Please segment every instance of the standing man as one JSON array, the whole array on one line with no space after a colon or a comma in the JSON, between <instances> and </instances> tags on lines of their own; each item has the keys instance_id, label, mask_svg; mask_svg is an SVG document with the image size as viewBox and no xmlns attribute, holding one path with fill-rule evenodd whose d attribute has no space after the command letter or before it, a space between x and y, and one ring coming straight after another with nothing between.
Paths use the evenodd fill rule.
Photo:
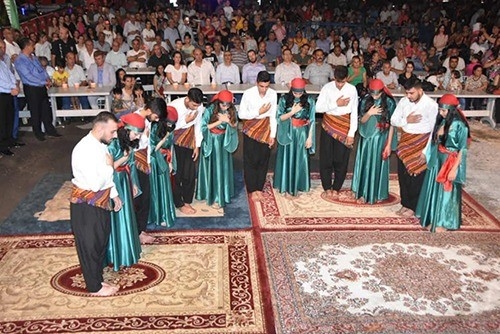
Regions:
<instances>
[{"instance_id":1,"label":"standing man","mask_svg":"<svg viewBox=\"0 0 500 334\"><path fill-rule=\"evenodd\" d=\"M187 97L174 100L168 105L174 107L178 113L178 118L174 132L174 145L177 164L177 168L175 176L175 185L173 188L174 204L183 214L193 214L197 212L191 205L194 196L196 172L196 160L198 159L200 147L203 139L201 128L201 122L204 109L202 104L203 94L199 88L191 88L188 92Z\"/></svg>"},{"instance_id":2,"label":"standing man","mask_svg":"<svg viewBox=\"0 0 500 334\"><path fill-rule=\"evenodd\" d=\"M398 177L402 207L396 213L405 217L413 217L425 176L426 170L426 160L423 152L427 144L429 137L433 130L438 110L438 103L424 93L420 79L407 81L404 86L406 96L401 99L398 104L391 119L391 125L401 128L401 137L397 146L398 166Z\"/></svg>"},{"instance_id":3,"label":"standing man","mask_svg":"<svg viewBox=\"0 0 500 334\"><path fill-rule=\"evenodd\" d=\"M98 296L108 296L117 292L118 288L103 281L103 268L110 232L111 210L120 211L122 204L113 181L113 161L107 148L112 139L117 137L118 120L111 112L100 112L93 121L93 128L73 149L71 161L73 177L73 187L71 196L70 213L71 224L75 239L76 248L87 290L91 293Z\"/></svg>"},{"instance_id":4,"label":"standing man","mask_svg":"<svg viewBox=\"0 0 500 334\"><path fill-rule=\"evenodd\" d=\"M60 38L53 42L51 48L51 65L54 67L57 61L64 61L66 56L68 52L73 52L76 56L76 62L78 63L79 59L78 58L78 52L75 41L70 37L68 28L62 27L60 29L59 36ZM92 46L93 49L93 43Z\"/></svg>"},{"instance_id":5,"label":"standing man","mask_svg":"<svg viewBox=\"0 0 500 334\"><path fill-rule=\"evenodd\" d=\"M264 199L262 193L267 174L271 149L275 141L277 126L276 116L277 100L277 94L275 90L269 88L271 79L270 74L266 71L260 71L257 76L257 85L246 90L243 95L239 111L239 116L243 121L243 140L244 144L243 151L244 177L247 189L251 197L255 201L259 201Z\"/></svg>"},{"instance_id":6,"label":"standing man","mask_svg":"<svg viewBox=\"0 0 500 334\"><path fill-rule=\"evenodd\" d=\"M53 124L53 117L49 102L47 90L51 86L51 81L46 71L40 63L37 57L33 55L34 49L34 45L32 41L27 38L23 38L19 42L21 53L16 59L15 64L16 69L23 83L24 91L31 115L31 119L34 135L40 141L46 140L45 135L53 137L60 137ZM43 133L41 126L43 122L45 133Z\"/></svg>"},{"instance_id":7,"label":"standing man","mask_svg":"<svg viewBox=\"0 0 500 334\"><path fill-rule=\"evenodd\" d=\"M12 156L14 153L9 148L16 145L13 135L14 117L15 114L14 109L14 97L18 95L19 91L16 80L13 73L10 70L7 64L4 60L6 56L5 51L5 43L0 39L0 76L2 79L0 82L0 154L7 156Z\"/></svg>"},{"instance_id":8,"label":"standing man","mask_svg":"<svg viewBox=\"0 0 500 334\"><path fill-rule=\"evenodd\" d=\"M338 199L346 176L350 153L354 143L354 137L357 130L358 122L358 96L356 88L351 84L347 83L348 70L346 66L337 66L334 73L335 81L327 84L322 88L318 97L316 108L316 113L324 113L320 141L320 175L322 184L326 197L333 199ZM332 185L332 172L334 172L334 180Z\"/></svg>"}]
</instances>

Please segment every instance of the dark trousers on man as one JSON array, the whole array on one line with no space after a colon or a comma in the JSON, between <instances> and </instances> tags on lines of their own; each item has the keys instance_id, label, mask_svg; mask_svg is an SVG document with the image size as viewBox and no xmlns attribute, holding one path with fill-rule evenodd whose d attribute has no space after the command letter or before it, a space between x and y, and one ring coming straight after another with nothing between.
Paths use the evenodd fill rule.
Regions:
<instances>
[{"instance_id":1,"label":"dark trousers on man","mask_svg":"<svg viewBox=\"0 0 500 334\"><path fill-rule=\"evenodd\" d=\"M150 184L149 175L139 170L138 171L138 177L141 190L143 193L134 199L134 204L139 235L146 230L149 217L150 199Z\"/></svg>"},{"instance_id":2,"label":"dark trousers on man","mask_svg":"<svg viewBox=\"0 0 500 334\"><path fill-rule=\"evenodd\" d=\"M71 225L74 235L76 248L82 272L88 292L97 292L102 288L103 276L103 270L110 232L110 224L111 216L109 211L83 203L78 204L70 203L70 209Z\"/></svg>"},{"instance_id":3,"label":"dark trousers on man","mask_svg":"<svg viewBox=\"0 0 500 334\"><path fill-rule=\"evenodd\" d=\"M262 191L265 183L268 170L271 149L267 143L261 143L246 135L243 135L243 154L244 178L247 190L250 193L257 191Z\"/></svg>"},{"instance_id":4,"label":"dark trousers on man","mask_svg":"<svg viewBox=\"0 0 500 334\"><path fill-rule=\"evenodd\" d=\"M15 141L13 137L14 116L14 97L9 93L0 93L0 150L5 150L14 144Z\"/></svg>"},{"instance_id":5,"label":"dark trousers on man","mask_svg":"<svg viewBox=\"0 0 500 334\"><path fill-rule=\"evenodd\" d=\"M325 191L329 190L340 191L344 182L346 177L350 154L351 150L342 143L332 137L322 128L320 138L320 174L322 186ZM332 185L332 171L334 174L334 180Z\"/></svg>"},{"instance_id":6,"label":"dark trousers on man","mask_svg":"<svg viewBox=\"0 0 500 334\"><path fill-rule=\"evenodd\" d=\"M175 176L175 184L173 188L174 204L176 208L180 208L186 203L191 204L193 200L195 187L196 169L195 161L193 161L193 149L188 148L175 145L175 152L177 163L177 168Z\"/></svg>"},{"instance_id":7,"label":"dark trousers on man","mask_svg":"<svg viewBox=\"0 0 500 334\"><path fill-rule=\"evenodd\" d=\"M417 205L421 189L425 178L426 170L419 174L415 176L410 175L402 161L398 157L398 180L400 189L401 205L415 212Z\"/></svg>"},{"instance_id":8,"label":"dark trousers on man","mask_svg":"<svg viewBox=\"0 0 500 334\"><path fill-rule=\"evenodd\" d=\"M31 115L31 120L34 134L38 137L44 135L41 128L42 122L44 126L46 134L51 135L56 134L56 130L53 124L53 117L49 102L49 98L48 95L46 86L39 87L27 85L24 85L24 90L28 105Z\"/></svg>"}]
</instances>

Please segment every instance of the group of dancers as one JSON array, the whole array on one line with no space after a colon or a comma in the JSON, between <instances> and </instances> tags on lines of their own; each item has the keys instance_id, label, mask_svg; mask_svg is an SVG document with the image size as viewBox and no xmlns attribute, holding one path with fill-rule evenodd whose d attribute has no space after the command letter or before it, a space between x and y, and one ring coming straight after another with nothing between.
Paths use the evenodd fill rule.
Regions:
<instances>
[{"instance_id":1,"label":"group of dancers","mask_svg":"<svg viewBox=\"0 0 500 334\"><path fill-rule=\"evenodd\" d=\"M315 152L316 113L323 113L319 146L321 182L326 198L337 199L343 196L354 196L361 203L371 204L387 200L389 193L389 157L394 150L398 158L398 173L402 207L397 213L405 217L418 216L423 225L434 231L459 229L461 220L461 187L465 180L465 165L469 134L467 122L460 110L458 100L454 95L446 94L437 103L423 92L420 80L410 81L405 85L406 95L397 104L381 80L371 80L368 94L359 101L356 88L347 82L347 68L340 66L334 71L335 79L322 88L317 100L307 93L305 79L292 79L289 92L278 98L276 91L270 88L271 76L265 71L258 73L256 85L244 92L237 113L233 93L225 89L213 97L207 107L203 106L203 92L196 87L189 90L187 96L178 98L167 105L163 99L154 98L141 109L118 120L110 113L102 112L95 118L92 131L75 146L72 154L73 188L71 199L71 220L78 256L88 291L99 296L108 296L117 292L117 287L103 281L102 270L104 265L113 265L114 271L138 262L142 244L154 242L154 238L145 232L148 223L172 227L176 218L176 208L187 215L197 213L192 205L193 197L217 208L226 206L234 195L233 158L232 154L238 147L238 118L242 123L244 179L249 196L255 201L265 200L262 193L268 170L272 146L278 146L272 186L280 192L292 197L310 190L309 155ZM356 132L360 133L350 195L342 189Z\"/></svg>"}]
</instances>

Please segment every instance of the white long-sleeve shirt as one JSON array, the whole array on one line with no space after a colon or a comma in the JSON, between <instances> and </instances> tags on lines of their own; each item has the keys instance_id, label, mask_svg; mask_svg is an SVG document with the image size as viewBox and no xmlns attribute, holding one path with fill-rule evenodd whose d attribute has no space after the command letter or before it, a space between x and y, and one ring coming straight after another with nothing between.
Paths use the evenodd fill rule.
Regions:
<instances>
[{"instance_id":1,"label":"white long-sleeve shirt","mask_svg":"<svg viewBox=\"0 0 500 334\"><path fill-rule=\"evenodd\" d=\"M412 134L417 134L428 133L433 131L438 111L438 103L424 93L417 103L410 102L410 101L407 97L403 97L399 102L391 118L391 125L402 128L406 132ZM423 115L421 121L417 123L407 123L407 116L414 111L416 114Z\"/></svg>"},{"instance_id":2,"label":"white long-sleeve shirt","mask_svg":"<svg viewBox=\"0 0 500 334\"><path fill-rule=\"evenodd\" d=\"M203 59L201 66L198 66L194 60L187 68L187 82L197 85L207 85L211 84L211 80L215 82L215 70L211 62Z\"/></svg>"},{"instance_id":3,"label":"white long-sleeve shirt","mask_svg":"<svg viewBox=\"0 0 500 334\"><path fill-rule=\"evenodd\" d=\"M291 62L290 64L284 63L279 64L276 68L275 73L275 82L277 83L281 83L290 84L293 79L296 78L302 78L302 75L300 67L295 63Z\"/></svg>"},{"instance_id":4,"label":"white long-sleeve shirt","mask_svg":"<svg viewBox=\"0 0 500 334\"><path fill-rule=\"evenodd\" d=\"M175 130L184 129L194 126L195 136L195 143L196 147L200 147L203 139L203 135L201 129L201 124L203 113L205 109L201 104L197 110L191 110L186 107L185 102L186 97L182 97L175 100L167 105L175 107L178 113L178 119L176 125ZM188 123L186 121L186 116L194 113L198 112L196 118L192 121Z\"/></svg>"},{"instance_id":5,"label":"white long-sleeve shirt","mask_svg":"<svg viewBox=\"0 0 500 334\"><path fill-rule=\"evenodd\" d=\"M358 96L356 88L352 84L346 83L343 86L340 91L337 87L334 81L326 84L321 90L316 103L316 113L324 113L332 115L339 116L347 114L351 114L350 119L350 125L348 135L348 137L354 137L358 127ZM336 101L341 97L346 98L351 98L347 106L338 106Z\"/></svg>"},{"instance_id":6,"label":"white long-sleeve shirt","mask_svg":"<svg viewBox=\"0 0 500 334\"><path fill-rule=\"evenodd\" d=\"M233 84L239 84L240 82L240 75L238 66L233 63L232 63L228 66L223 63L218 65L216 70L215 81L217 84L221 84L226 82L230 82Z\"/></svg>"},{"instance_id":7,"label":"white long-sleeve shirt","mask_svg":"<svg viewBox=\"0 0 500 334\"><path fill-rule=\"evenodd\" d=\"M276 138L277 123L276 119L277 99L277 94L275 90L269 88L264 96L261 96L258 91L258 87L254 86L246 90L243 94L239 110L238 115L240 119L260 119L268 117L270 118L270 138ZM262 105L270 103L271 107L266 113L259 115L259 110L262 106Z\"/></svg>"},{"instance_id":8,"label":"white long-sleeve shirt","mask_svg":"<svg viewBox=\"0 0 500 334\"><path fill-rule=\"evenodd\" d=\"M118 194L113 179L113 173L114 171L113 166L107 164L108 149L107 145L102 143L90 133L82 139L74 148L72 152L71 163L73 176L72 183L81 189L95 192L111 188L110 198L115 198Z\"/></svg>"}]
</instances>

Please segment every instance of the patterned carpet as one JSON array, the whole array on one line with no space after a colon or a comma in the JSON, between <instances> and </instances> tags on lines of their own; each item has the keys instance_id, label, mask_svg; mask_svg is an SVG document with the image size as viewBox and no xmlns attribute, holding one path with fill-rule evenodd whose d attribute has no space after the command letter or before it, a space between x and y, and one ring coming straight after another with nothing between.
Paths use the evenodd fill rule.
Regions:
<instances>
[{"instance_id":1,"label":"patterned carpet","mask_svg":"<svg viewBox=\"0 0 500 334\"><path fill-rule=\"evenodd\" d=\"M158 238L155 244L144 247L140 263L117 273L105 269L105 281L121 286L118 295L111 297L94 297L85 292L72 235L57 235L10 237L0 237L0 333L81 333L85 332L142 333L160 333L168 330L180 333L266 333L264 311L261 301L261 290L253 237L250 231L234 232L169 232L154 233Z\"/></svg>"},{"instance_id":2,"label":"patterned carpet","mask_svg":"<svg viewBox=\"0 0 500 334\"><path fill-rule=\"evenodd\" d=\"M402 218L395 213L400 208L399 189L396 175L391 175L389 188L390 194L389 199L381 203L373 205L359 204L347 194L347 190L341 190L345 195L341 200L334 202L323 197L321 184L318 173L311 174L312 182L311 191L307 193L301 193L296 197L288 197L272 188L272 174L268 175L263 194L266 200L256 203L252 201L250 207L252 218L262 229L269 230L325 229L348 230L422 230L417 219ZM462 231L500 231L500 222L488 212L469 195L464 191L463 198L463 214ZM351 180L349 175L342 189L350 189Z\"/></svg>"},{"instance_id":3,"label":"patterned carpet","mask_svg":"<svg viewBox=\"0 0 500 334\"><path fill-rule=\"evenodd\" d=\"M277 333L413 333L439 334L448 333L500 333L500 233L454 233L434 234L411 231L376 232L364 231L323 231L319 232L269 232L262 235L269 275Z\"/></svg>"}]
</instances>

